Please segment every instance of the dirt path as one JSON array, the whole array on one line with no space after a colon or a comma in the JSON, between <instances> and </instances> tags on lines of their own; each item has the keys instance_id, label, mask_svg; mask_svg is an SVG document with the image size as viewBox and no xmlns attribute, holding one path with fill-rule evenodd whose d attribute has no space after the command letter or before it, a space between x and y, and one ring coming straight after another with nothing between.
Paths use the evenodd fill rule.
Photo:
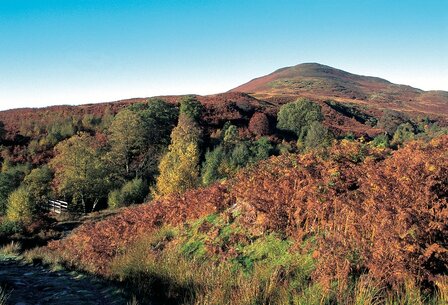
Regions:
<instances>
[{"instance_id":1,"label":"dirt path","mask_svg":"<svg viewBox=\"0 0 448 305\"><path fill-rule=\"evenodd\" d=\"M10 295L7 304L18 305L44 304L73 305L93 304L104 305L117 305L126 304L123 293L115 287L99 280L91 278L75 272L70 272L62 270L58 271L52 271L40 266L26 265L22 261L11 258L3 258L0 262L0 285L10 291Z\"/></svg>"}]
</instances>

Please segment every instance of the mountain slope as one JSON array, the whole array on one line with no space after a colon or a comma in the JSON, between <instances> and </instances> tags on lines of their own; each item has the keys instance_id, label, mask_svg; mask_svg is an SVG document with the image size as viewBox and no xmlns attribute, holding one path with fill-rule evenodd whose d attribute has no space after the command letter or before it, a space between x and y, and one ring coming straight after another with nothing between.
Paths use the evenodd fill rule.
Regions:
<instances>
[{"instance_id":1,"label":"mountain slope","mask_svg":"<svg viewBox=\"0 0 448 305\"><path fill-rule=\"evenodd\" d=\"M298 96L309 97L322 100L329 99L334 99L338 101L356 103L381 109L388 109L439 116L448 117L448 92L442 91L425 91L408 86L394 84L381 78L357 75L327 66L315 63L306 63L280 69L268 75L254 79L249 82L231 90L231 92L244 92L260 99L275 101L287 101L297 98Z\"/></svg>"}]
</instances>

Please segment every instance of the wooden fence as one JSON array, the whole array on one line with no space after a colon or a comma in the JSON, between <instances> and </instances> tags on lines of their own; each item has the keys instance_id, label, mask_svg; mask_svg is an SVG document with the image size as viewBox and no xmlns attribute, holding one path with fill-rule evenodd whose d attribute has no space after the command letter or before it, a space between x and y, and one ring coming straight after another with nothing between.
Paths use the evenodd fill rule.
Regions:
<instances>
[{"instance_id":1,"label":"wooden fence","mask_svg":"<svg viewBox=\"0 0 448 305\"><path fill-rule=\"evenodd\" d=\"M48 203L46 210L59 214L63 213L61 212L66 212L68 208L68 203L60 200L49 200Z\"/></svg>"}]
</instances>

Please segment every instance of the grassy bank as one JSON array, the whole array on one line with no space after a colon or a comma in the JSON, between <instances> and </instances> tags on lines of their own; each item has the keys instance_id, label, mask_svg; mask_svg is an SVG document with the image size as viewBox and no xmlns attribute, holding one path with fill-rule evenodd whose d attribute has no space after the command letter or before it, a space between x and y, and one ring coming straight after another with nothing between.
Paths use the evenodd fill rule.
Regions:
<instances>
[{"instance_id":1,"label":"grassy bank","mask_svg":"<svg viewBox=\"0 0 448 305\"><path fill-rule=\"evenodd\" d=\"M227 213L215 214L175 227L165 226L151 233L142 236L130 246L120 251L112 261L108 270L108 277L121 283L132 296L141 304L152 302L163 304L236 304L240 305L261 304L361 304L366 305L381 304L394 305L429 304L438 305L447 304L447 294L448 284L447 280L438 282L435 290L423 290L411 279L394 288L366 275L352 276L348 282L331 281L330 286L326 287L313 279L316 261L316 238L310 237L299 245L291 240L274 233L265 235L254 236L239 224L239 216L230 219ZM43 249L36 249L26 253L25 257L30 261L37 261L58 266L70 264L50 251Z\"/></svg>"}]
</instances>

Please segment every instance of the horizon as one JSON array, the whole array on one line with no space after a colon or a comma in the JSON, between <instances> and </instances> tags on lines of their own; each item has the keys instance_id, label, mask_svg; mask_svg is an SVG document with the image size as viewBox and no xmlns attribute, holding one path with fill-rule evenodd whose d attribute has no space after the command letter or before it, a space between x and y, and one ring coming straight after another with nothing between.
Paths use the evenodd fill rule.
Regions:
<instances>
[{"instance_id":1,"label":"horizon","mask_svg":"<svg viewBox=\"0 0 448 305\"><path fill-rule=\"evenodd\" d=\"M151 96L192 94L207 95L225 92L255 78L271 73L280 68L310 62L315 62L356 74L383 78L393 83L407 85L425 90L448 90L448 43L445 38L448 34L447 4L442 1L429 1L423 4L416 1L398 1L391 3L383 0L370 3L363 1L281 1L248 1L242 2L194 1L187 3L180 1L72 1L15 1L7 0L0 3L0 31L2 35L0 50L0 110L16 108L88 104Z\"/></svg>"}]
</instances>

